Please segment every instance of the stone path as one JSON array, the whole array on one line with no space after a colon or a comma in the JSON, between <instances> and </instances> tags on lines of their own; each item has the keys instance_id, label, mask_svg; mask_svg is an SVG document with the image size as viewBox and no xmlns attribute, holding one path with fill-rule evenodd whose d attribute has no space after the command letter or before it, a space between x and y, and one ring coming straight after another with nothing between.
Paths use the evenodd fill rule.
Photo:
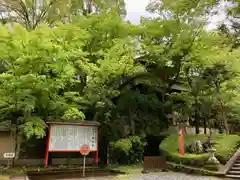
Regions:
<instances>
[{"instance_id":1,"label":"stone path","mask_svg":"<svg viewBox=\"0 0 240 180\"><path fill-rule=\"evenodd\" d=\"M136 176L123 178L123 180L221 180L218 178L214 177L198 176L189 175L178 173L173 173L169 172L167 173L157 173L144 175L138 176L136 178Z\"/></svg>"}]
</instances>

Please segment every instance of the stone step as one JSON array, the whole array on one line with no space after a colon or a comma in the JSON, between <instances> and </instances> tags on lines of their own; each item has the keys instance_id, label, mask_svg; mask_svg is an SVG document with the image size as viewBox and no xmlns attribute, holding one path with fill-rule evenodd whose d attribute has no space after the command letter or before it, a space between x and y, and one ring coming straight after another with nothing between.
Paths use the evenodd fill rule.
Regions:
<instances>
[{"instance_id":1,"label":"stone step","mask_svg":"<svg viewBox=\"0 0 240 180\"><path fill-rule=\"evenodd\" d=\"M240 166L238 167L234 167L234 166L230 169L236 171L240 171Z\"/></svg>"},{"instance_id":2,"label":"stone step","mask_svg":"<svg viewBox=\"0 0 240 180\"><path fill-rule=\"evenodd\" d=\"M227 178L236 179L240 179L240 175L226 175L225 177Z\"/></svg>"},{"instance_id":3,"label":"stone step","mask_svg":"<svg viewBox=\"0 0 240 180\"><path fill-rule=\"evenodd\" d=\"M237 171L232 170L228 171L229 176L230 174L233 175L240 175L240 171Z\"/></svg>"},{"instance_id":4,"label":"stone step","mask_svg":"<svg viewBox=\"0 0 240 180\"><path fill-rule=\"evenodd\" d=\"M235 167L240 167L240 163L236 163L232 166Z\"/></svg>"}]
</instances>

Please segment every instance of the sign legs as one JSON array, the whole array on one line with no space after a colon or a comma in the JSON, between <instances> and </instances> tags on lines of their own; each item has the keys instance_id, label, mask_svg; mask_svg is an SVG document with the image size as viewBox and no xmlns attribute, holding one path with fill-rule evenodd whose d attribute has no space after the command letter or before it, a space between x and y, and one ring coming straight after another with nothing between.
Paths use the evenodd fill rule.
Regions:
<instances>
[{"instance_id":1,"label":"sign legs","mask_svg":"<svg viewBox=\"0 0 240 180\"><path fill-rule=\"evenodd\" d=\"M44 165L47 166L48 166L48 163L49 153L50 152L46 151L45 156Z\"/></svg>"},{"instance_id":2,"label":"sign legs","mask_svg":"<svg viewBox=\"0 0 240 180\"><path fill-rule=\"evenodd\" d=\"M95 161L95 164L98 165L98 151L96 151L95 154L95 159L94 157Z\"/></svg>"}]
</instances>

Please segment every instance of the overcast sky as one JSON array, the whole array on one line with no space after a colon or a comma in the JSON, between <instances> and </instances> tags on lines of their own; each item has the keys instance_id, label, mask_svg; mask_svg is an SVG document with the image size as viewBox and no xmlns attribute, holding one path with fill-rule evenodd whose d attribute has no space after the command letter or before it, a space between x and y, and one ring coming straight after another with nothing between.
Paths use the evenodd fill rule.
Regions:
<instances>
[{"instance_id":1,"label":"overcast sky","mask_svg":"<svg viewBox=\"0 0 240 180\"><path fill-rule=\"evenodd\" d=\"M142 16L147 17L151 17L152 15L152 14L148 12L147 13L145 9L150 0L125 0L126 4L127 11L127 15L126 19L131 21L132 23L137 24L140 22L140 17ZM226 4L222 3L218 8L219 12L219 14L211 17L211 24L207 27L211 29L216 27L216 26L219 22L224 21L225 17L226 17L223 12L224 12L224 8Z\"/></svg>"},{"instance_id":2,"label":"overcast sky","mask_svg":"<svg viewBox=\"0 0 240 180\"><path fill-rule=\"evenodd\" d=\"M151 13L146 12L145 9L148 4L150 0L125 0L127 9L127 15L126 19L131 21L132 23L136 24L140 22L140 17L142 16L146 17L150 17L151 15Z\"/></svg>"}]
</instances>

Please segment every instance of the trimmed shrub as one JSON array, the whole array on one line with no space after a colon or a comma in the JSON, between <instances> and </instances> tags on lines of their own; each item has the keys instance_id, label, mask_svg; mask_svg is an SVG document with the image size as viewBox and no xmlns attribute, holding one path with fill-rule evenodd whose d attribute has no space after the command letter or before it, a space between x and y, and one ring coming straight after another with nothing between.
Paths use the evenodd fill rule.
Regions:
<instances>
[{"instance_id":1,"label":"trimmed shrub","mask_svg":"<svg viewBox=\"0 0 240 180\"><path fill-rule=\"evenodd\" d=\"M167 160L173 162L180 164L188 165L192 165L196 167L201 167L205 165L209 157L209 153L198 154L194 154L186 153L183 157L179 155L179 149L178 136L176 135L170 135L161 143L159 147L161 152L165 155ZM213 135L213 140L215 143L214 147L216 148L216 156L220 162L221 164L225 164L230 158L238 148L240 144L240 137L236 135ZM185 143L186 147L190 145L193 142L199 140L203 140L207 139L207 135L189 135L185 136Z\"/></svg>"},{"instance_id":2,"label":"trimmed shrub","mask_svg":"<svg viewBox=\"0 0 240 180\"><path fill-rule=\"evenodd\" d=\"M145 138L144 138L137 136L131 136L128 138L120 139L120 140L113 142L110 143L110 147L111 161L112 159L113 163L124 164L133 164L137 163L142 162L143 158L144 149L147 144Z\"/></svg>"},{"instance_id":3,"label":"trimmed shrub","mask_svg":"<svg viewBox=\"0 0 240 180\"><path fill-rule=\"evenodd\" d=\"M129 157L130 150L132 149L132 141L131 143L130 139L121 139L115 142L111 142L110 145L110 149L111 159L115 165L115 163L118 163L123 164L127 164L128 160L129 159L125 157Z\"/></svg>"}]
</instances>

